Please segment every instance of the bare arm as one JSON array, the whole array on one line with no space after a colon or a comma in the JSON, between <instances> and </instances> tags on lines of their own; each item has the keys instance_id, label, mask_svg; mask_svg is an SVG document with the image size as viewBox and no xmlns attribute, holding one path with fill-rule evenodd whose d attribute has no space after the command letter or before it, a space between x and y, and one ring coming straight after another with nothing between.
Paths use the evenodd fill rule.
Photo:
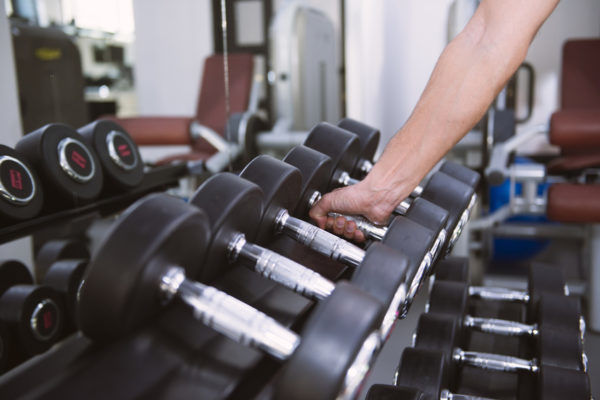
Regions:
<instances>
[{"instance_id":1,"label":"bare arm","mask_svg":"<svg viewBox=\"0 0 600 400\"><path fill-rule=\"evenodd\" d=\"M427 85L412 114L406 123L389 142L380 159L362 182L351 187L336 190L324 196L311 210L310 215L322 227L329 226L337 233L360 240L364 239L352 222L348 223L342 218L328 220L327 213L333 211L349 214L361 214L378 223L385 222L393 210L412 190L444 155L480 120L495 97L525 58L528 47L540 26L555 8L559 0L483 0L464 30L448 44L440 57Z\"/></svg>"}]
</instances>

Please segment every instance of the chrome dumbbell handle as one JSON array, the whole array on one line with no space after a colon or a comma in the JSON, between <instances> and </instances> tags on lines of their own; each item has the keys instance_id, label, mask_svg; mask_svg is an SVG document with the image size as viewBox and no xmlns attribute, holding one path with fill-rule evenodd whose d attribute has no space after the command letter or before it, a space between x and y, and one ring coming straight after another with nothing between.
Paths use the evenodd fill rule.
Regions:
<instances>
[{"instance_id":1,"label":"chrome dumbbell handle","mask_svg":"<svg viewBox=\"0 0 600 400\"><path fill-rule=\"evenodd\" d=\"M509 372L516 372L523 371L537 373L539 368L537 360L527 360L515 357L488 353L469 351L465 351L459 348L454 349L452 357L455 362L484 369L491 370Z\"/></svg>"},{"instance_id":2,"label":"chrome dumbbell handle","mask_svg":"<svg viewBox=\"0 0 600 400\"><path fill-rule=\"evenodd\" d=\"M324 299L332 293L335 287L333 283L317 273L304 266L293 261L274 252L251 243L247 242L244 235L240 233L230 242L228 249L228 253L231 263L240 258L251 261L253 269L265 277L281 284L299 293L315 299Z\"/></svg>"},{"instance_id":3,"label":"chrome dumbbell handle","mask_svg":"<svg viewBox=\"0 0 600 400\"><path fill-rule=\"evenodd\" d=\"M362 231L364 235L368 238L381 241L384 237L387 232L388 227L380 227L373 224L364 218L359 216L351 216L332 212L327 214L335 218L340 217L344 217L348 221L353 221L356 225L356 229Z\"/></svg>"},{"instance_id":4,"label":"chrome dumbbell handle","mask_svg":"<svg viewBox=\"0 0 600 400\"><path fill-rule=\"evenodd\" d=\"M408 289L406 301L402 305L400 312L400 317L405 317L416 294L423 281L423 280L430 268L432 260L430 255L431 254L427 253L420 263L410 284Z\"/></svg>"},{"instance_id":5,"label":"chrome dumbbell handle","mask_svg":"<svg viewBox=\"0 0 600 400\"><path fill-rule=\"evenodd\" d=\"M180 267L172 267L162 278L160 287L165 299L169 300L176 295L193 308L195 317L200 320L206 325L235 341L251 347L262 349L276 358L283 360L288 358L295 350L301 341L299 336L263 313L227 294L212 287L186 280L184 270Z\"/></svg>"},{"instance_id":6,"label":"chrome dumbbell handle","mask_svg":"<svg viewBox=\"0 0 600 400\"><path fill-rule=\"evenodd\" d=\"M521 291L495 287L475 286L469 286L469 296L475 298L486 300L492 300L516 302L526 303L530 301L530 297L528 293Z\"/></svg>"},{"instance_id":7,"label":"chrome dumbbell handle","mask_svg":"<svg viewBox=\"0 0 600 400\"><path fill-rule=\"evenodd\" d=\"M363 250L347 241L336 236L313 225L289 215L289 211L281 209L276 219L276 229L285 233L299 242L324 255L332 259L354 267L359 266L363 261L365 254Z\"/></svg>"},{"instance_id":8,"label":"chrome dumbbell handle","mask_svg":"<svg viewBox=\"0 0 600 400\"><path fill-rule=\"evenodd\" d=\"M499 319L474 317L467 315L463 321L463 325L477 331L487 333L509 336L536 336L540 333L537 324L527 324Z\"/></svg>"}]
</instances>

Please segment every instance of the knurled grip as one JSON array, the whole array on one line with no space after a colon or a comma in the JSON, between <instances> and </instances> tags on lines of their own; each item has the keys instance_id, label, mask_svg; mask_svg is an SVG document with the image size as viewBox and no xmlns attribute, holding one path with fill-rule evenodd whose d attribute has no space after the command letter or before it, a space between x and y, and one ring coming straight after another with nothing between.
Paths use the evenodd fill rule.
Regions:
<instances>
[{"instance_id":1,"label":"knurled grip","mask_svg":"<svg viewBox=\"0 0 600 400\"><path fill-rule=\"evenodd\" d=\"M213 287L203 285L199 283L184 280L178 289L178 295L193 308L195 317L211 328L221 333L227 337L239 343L252 347L262 349L278 359L286 359L294 352L300 341L300 337L270 317L247 304Z\"/></svg>"},{"instance_id":2,"label":"knurled grip","mask_svg":"<svg viewBox=\"0 0 600 400\"><path fill-rule=\"evenodd\" d=\"M469 286L469 296L486 300L490 300L505 301L527 303L530 299L529 294L523 291L514 290L503 288L494 287L476 286Z\"/></svg>"},{"instance_id":3,"label":"knurled grip","mask_svg":"<svg viewBox=\"0 0 600 400\"><path fill-rule=\"evenodd\" d=\"M539 331L537 324L525 324L513 321L509 321L501 319L475 317L467 315L464 319L463 325L477 331L487 333L508 336L537 336Z\"/></svg>"},{"instance_id":4,"label":"knurled grip","mask_svg":"<svg viewBox=\"0 0 600 400\"><path fill-rule=\"evenodd\" d=\"M457 347L453 352L453 360L464 365L467 365L489 370L509 372L516 372L523 371L536 373L539 368L535 359L531 360L527 360L515 357L495 354L470 351L464 351Z\"/></svg>"},{"instance_id":5,"label":"knurled grip","mask_svg":"<svg viewBox=\"0 0 600 400\"><path fill-rule=\"evenodd\" d=\"M365 254L364 250L343 239L306 222L291 216L286 210L282 210L277 217L279 227L284 233L293 238L300 243L332 259L357 268L363 261Z\"/></svg>"}]
</instances>

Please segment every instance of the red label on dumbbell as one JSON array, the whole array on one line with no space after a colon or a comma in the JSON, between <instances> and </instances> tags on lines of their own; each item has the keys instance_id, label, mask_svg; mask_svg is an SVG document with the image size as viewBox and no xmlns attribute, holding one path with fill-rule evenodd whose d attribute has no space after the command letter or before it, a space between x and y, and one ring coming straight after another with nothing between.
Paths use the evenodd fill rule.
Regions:
<instances>
[{"instance_id":1,"label":"red label on dumbbell","mask_svg":"<svg viewBox=\"0 0 600 400\"><path fill-rule=\"evenodd\" d=\"M36 308L32 317L32 329L34 330L34 334L38 339L45 340L53 337L58 327L58 309L54 302L50 300L46 300L41 303Z\"/></svg>"},{"instance_id":2,"label":"red label on dumbbell","mask_svg":"<svg viewBox=\"0 0 600 400\"><path fill-rule=\"evenodd\" d=\"M15 159L4 157L0 157L0 180L2 188L9 196L4 197L12 197L16 200L24 200L29 198L33 192L34 184L29 173L24 165Z\"/></svg>"},{"instance_id":3,"label":"red label on dumbbell","mask_svg":"<svg viewBox=\"0 0 600 400\"><path fill-rule=\"evenodd\" d=\"M88 157L88 153L82 146L74 142L72 142L67 145L65 150L69 166L79 175L83 176L87 176L91 173L92 167L91 165L92 161Z\"/></svg>"},{"instance_id":4,"label":"red label on dumbbell","mask_svg":"<svg viewBox=\"0 0 600 400\"><path fill-rule=\"evenodd\" d=\"M121 132L115 130L110 132L107 136L107 142L109 155L115 164L123 169L128 170L135 168L137 162L137 157L134 149L134 145L128 137Z\"/></svg>"}]
</instances>

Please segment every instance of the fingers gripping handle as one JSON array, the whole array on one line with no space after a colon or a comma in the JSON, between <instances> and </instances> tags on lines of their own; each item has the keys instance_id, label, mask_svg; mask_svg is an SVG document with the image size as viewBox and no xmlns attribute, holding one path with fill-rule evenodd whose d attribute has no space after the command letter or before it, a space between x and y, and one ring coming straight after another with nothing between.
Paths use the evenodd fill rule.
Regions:
<instances>
[{"instance_id":1,"label":"fingers gripping handle","mask_svg":"<svg viewBox=\"0 0 600 400\"><path fill-rule=\"evenodd\" d=\"M356 228L364 233L366 237L372 239L382 241L387 231L387 227L379 227L373 224L364 218L359 216L350 216L332 212L327 214L333 218L342 217L348 221L352 221L356 224Z\"/></svg>"},{"instance_id":2,"label":"fingers gripping handle","mask_svg":"<svg viewBox=\"0 0 600 400\"><path fill-rule=\"evenodd\" d=\"M253 269L265 277L281 284L301 294L317 299L323 299L331 294L336 286L333 283L315 272L293 261L274 252L253 244L247 242L243 234L238 234L229 247L230 260L235 261L239 256L252 262Z\"/></svg>"},{"instance_id":3,"label":"fingers gripping handle","mask_svg":"<svg viewBox=\"0 0 600 400\"><path fill-rule=\"evenodd\" d=\"M302 220L290 216L287 210L281 210L277 217L277 229L285 233L299 242L324 255L332 259L357 268L363 261L365 252L358 247L332 234Z\"/></svg>"},{"instance_id":4,"label":"fingers gripping handle","mask_svg":"<svg viewBox=\"0 0 600 400\"><path fill-rule=\"evenodd\" d=\"M299 336L263 313L231 296L212 287L185 279L182 268L173 268L163 279L162 286L169 285L183 301L193 308L195 317L211 328L231 339L248 346L262 349L278 359L286 359L294 352L300 341Z\"/></svg>"}]
</instances>

